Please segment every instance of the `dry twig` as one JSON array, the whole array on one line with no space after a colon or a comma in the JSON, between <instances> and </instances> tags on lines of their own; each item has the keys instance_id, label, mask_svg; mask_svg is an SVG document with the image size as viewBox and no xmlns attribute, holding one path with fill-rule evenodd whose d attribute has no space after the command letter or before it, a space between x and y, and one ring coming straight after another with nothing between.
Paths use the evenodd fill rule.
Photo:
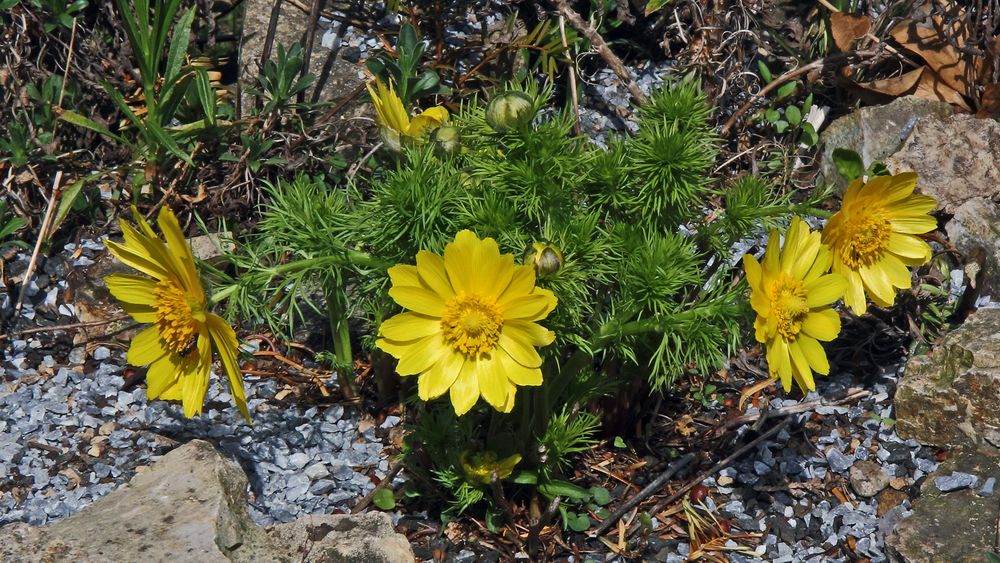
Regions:
<instances>
[{"instance_id":1,"label":"dry twig","mask_svg":"<svg viewBox=\"0 0 1000 563\"><path fill-rule=\"evenodd\" d=\"M368 506L372 501L375 495L381 490L387 487L399 473L403 466L402 461L397 461L390 469L385 478L384 477L376 487L351 508L351 513L356 514Z\"/></svg>"},{"instance_id":2,"label":"dry twig","mask_svg":"<svg viewBox=\"0 0 1000 563\"><path fill-rule=\"evenodd\" d=\"M675 474L686 467L696 456L692 453L688 453L673 463L659 476L642 490L627 501L617 510L606 519L602 523L595 531L591 533L591 537L598 537L606 531L627 513L669 481Z\"/></svg>"},{"instance_id":3,"label":"dry twig","mask_svg":"<svg viewBox=\"0 0 1000 563\"><path fill-rule=\"evenodd\" d=\"M787 418L759 436L713 466L708 470L698 475L690 480L673 494L655 505L648 513L657 514L670 504L678 500L692 488L704 480L725 468L785 427L791 422L791 418ZM630 535L638 529L637 525L628 531Z\"/></svg>"},{"instance_id":4,"label":"dry twig","mask_svg":"<svg viewBox=\"0 0 1000 563\"><path fill-rule=\"evenodd\" d=\"M729 118L721 128L720 135L724 137L728 135L737 120L741 117L761 98L788 81L815 70L821 70L827 65L852 59L869 57L876 54L877 50L865 50L843 53L838 53L819 59L801 67L791 70L777 77L754 94L735 112Z\"/></svg>"},{"instance_id":5,"label":"dry twig","mask_svg":"<svg viewBox=\"0 0 1000 563\"><path fill-rule=\"evenodd\" d=\"M596 51L606 62L625 85L637 103L642 105L648 102L648 98L641 90L631 74L621 61L611 50L600 34L569 6L566 0L550 0L557 10L569 23L589 40Z\"/></svg>"},{"instance_id":6,"label":"dry twig","mask_svg":"<svg viewBox=\"0 0 1000 563\"><path fill-rule=\"evenodd\" d=\"M47 207L31 257L23 278L17 301L10 321L16 325L26 296L26 292L34 274L37 265L37 261L41 248L47 237L49 228L62 190L61 182L63 173L61 170L56 172L53 182L51 194L47 203Z\"/></svg>"}]
</instances>

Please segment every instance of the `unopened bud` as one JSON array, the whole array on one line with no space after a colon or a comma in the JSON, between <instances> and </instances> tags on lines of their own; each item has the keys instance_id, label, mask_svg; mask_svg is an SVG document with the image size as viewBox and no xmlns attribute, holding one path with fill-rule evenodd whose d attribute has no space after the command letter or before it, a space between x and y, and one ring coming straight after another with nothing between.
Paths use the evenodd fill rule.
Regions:
<instances>
[{"instance_id":1,"label":"unopened bud","mask_svg":"<svg viewBox=\"0 0 1000 563\"><path fill-rule=\"evenodd\" d=\"M461 147L460 138L460 133L458 128L450 125L443 125L434 132L432 139L439 150L443 153L449 155L453 155L458 153Z\"/></svg>"},{"instance_id":2,"label":"unopened bud","mask_svg":"<svg viewBox=\"0 0 1000 563\"><path fill-rule=\"evenodd\" d=\"M522 92L516 91L509 91L492 99L487 106L485 116L487 122L496 132L503 132L512 128L516 128L529 124L534 117L534 103L530 96Z\"/></svg>"},{"instance_id":3,"label":"unopened bud","mask_svg":"<svg viewBox=\"0 0 1000 563\"><path fill-rule=\"evenodd\" d=\"M554 274L560 270L563 264L563 255L559 249L553 245L539 242L535 242L526 249L524 260L525 264L533 265L537 274L541 276L546 276Z\"/></svg>"}]
</instances>

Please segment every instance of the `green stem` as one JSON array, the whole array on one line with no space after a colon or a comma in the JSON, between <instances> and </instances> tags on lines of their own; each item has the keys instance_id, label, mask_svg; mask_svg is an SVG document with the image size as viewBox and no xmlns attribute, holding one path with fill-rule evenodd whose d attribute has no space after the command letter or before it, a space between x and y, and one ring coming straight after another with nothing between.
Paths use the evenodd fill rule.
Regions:
<instances>
[{"instance_id":1,"label":"green stem","mask_svg":"<svg viewBox=\"0 0 1000 563\"><path fill-rule=\"evenodd\" d=\"M350 340L349 322L346 291L341 278L338 276L328 284L325 289L327 304L327 310L332 333L334 355L336 359L338 379L347 397L352 398L356 396L356 391L353 380L353 353Z\"/></svg>"}]
</instances>

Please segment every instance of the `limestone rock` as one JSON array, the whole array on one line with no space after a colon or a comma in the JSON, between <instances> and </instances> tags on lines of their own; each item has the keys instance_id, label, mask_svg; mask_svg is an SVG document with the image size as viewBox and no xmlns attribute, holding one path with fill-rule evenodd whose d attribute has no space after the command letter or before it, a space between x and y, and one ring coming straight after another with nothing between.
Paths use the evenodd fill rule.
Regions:
<instances>
[{"instance_id":1,"label":"limestone rock","mask_svg":"<svg viewBox=\"0 0 1000 563\"><path fill-rule=\"evenodd\" d=\"M948 239L966 258L967 263L978 257L982 260L982 271L977 289L979 294L1000 297L1000 207L993 200L977 197L963 202L954 210L954 214L945 227ZM969 278L973 280L977 273L969 272Z\"/></svg>"},{"instance_id":2,"label":"limestone rock","mask_svg":"<svg viewBox=\"0 0 1000 563\"><path fill-rule=\"evenodd\" d=\"M967 448L996 453L1000 434L1000 356L1000 309L981 309L970 315L966 323L947 336L940 346L927 354L911 358L907 364L895 396L896 426L899 436L915 439L923 444L954 448Z\"/></svg>"},{"instance_id":3,"label":"limestone rock","mask_svg":"<svg viewBox=\"0 0 1000 563\"><path fill-rule=\"evenodd\" d=\"M345 27L339 22L331 21L321 17L315 33L308 69L318 79L306 92L305 101L312 101L315 89L320 89L316 101L338 102L350 95L363 81L359 64L345 60L342 56L341 41ZM255 81L261 70L261 56L274 0L246 0L242 42L240 52L240 84L244 94L241 100L241 114L247 115L249 102L253 98L245 94L247 88L255 88ZM282 2L270 58L275 59L278 45L283 45L286 50L294 43L302 43L308 27L308 14L290 2Z\"/></svg>"},{"instance_id":4,"label":"limestone rock","mask_svg":"<svg viewBox=\"0 0 1000 563\"><path fill-rule=\"evenodd\" d=\"M918 191L937 199L942 210L946 213L953 213L959 206L973 198L994 198L1000 193L1000 124L991 119L979 119L967 114L957 114L945 119L925 119L916 124L900 150L885 160L887 168L894 173L912 170L918 173Z\"/></svg>"},{"instance_id":5,"label":"limestone rock","mask_svg":"<svg viewBox=\"0 0 1000 563\"><path fill-rule=\"evenodd\" d=\"M216 264L224 262L223 255L223 251L232 252L236 251L236 246L232 239L232 233L227 231L222 233L193 236L188 239L194 257L200 260Z\"/></svg>"},{"instance_id":6,"label":"limestone rock","mask_svg":"<svg viewBox=\"0 0 1000 563\"><path fill-rule=\"evenodd\" d=\"M22 526L14 530L0 529L0 561L34 560L31 554L54 553L62 560L112 561L195 560L206 562L228 561L227 555L243 545L254 540L255 528L246 512L244 494L247 479L237 464L220 456L209 443L196 440L170 452L148 470L138 474L126 485L114 491L77 514L31 533L26 533Z\"/></svg>"},{"instance_id":7,"label":"limestone rock","mask_svg":"<svg viewBox=\"0 0 1000 563\"><path fill-rule=\"evenodd\" d=\"M986 498L977 496L974 488L942 494L933 484L934 477L959 472L983 475L1000 474L1000 458L971 451L954 452L923 484L920 496L912 502L913 514L899 523L885 541L890 560L909 563L936 563L946 561L950 563L982 562L986 551L994 549L998 513L1000 509L1000 497Z\"/></svg>"},{"instance_id":8,"label":"limestone rock","mask_svg":"<svg viewBox=\"0 0 1000 563\"><path fill-rule=\"evenodd\" d=\"M886 105L865 107L833 121L822 134L823 149L821 163L821 174L825 182L835 184L841 192L846 188L846 184L837 171L832 158L833 149L841 148L858 152L866 166L875 161L883 160L899 149L917 124L929 119L946 117L953 114L954 110L949 104L908 96L897 99Z\"/></svg>"},{"instance_id":9,"label":"limestone rock","mask_svg":"<svg viewBox=\"0 0 1000 563\"><path fill-rule=\"evenodd\" d=\"M353 515L317 515L306 517L290 523L277 525L267 531L273 545L288 546L287 552L270 548L260 551L241 549L235 554L234 561L250 563L268 560L284 555L293 555L293 561L388 563L412 563L414 555L405 537L395 532L390 519L386 513L372 513Z\"/></svg>"},{"instance_id":10,"label":"limestone rock","mask_svg":"<svg viewBox=\"0 0 1000 563\"><path fill-rule=\"evenodd\" d=\"M882 468L880 464L872 461L865 460L856 462L851 468L849 474L849 482L856 493L860 496L868 498L875 496L889 485L890 478Z\"/></svg>"},{"instance_id":11,"label":"limestone rock","mask_svg":"<svg viewBox=\"0 0 1000 563\"><path fill-rule=\"evenodd\" d=\"M46 527L34 527L19 523L0 528L0 562L61 561L115 562L120 561L195 561L202 562L259 561L289 562L312 561L410 563L415 559L406 538L395 532L388 517L381 513L354 515L326 515L310 517L266 530L253 524L246 511L246 476L235 462L223 457L207 442L194 440L170 452L145 471L137 474L128 484L114 491L77 514Z\"/></svg>"}]
</instances>

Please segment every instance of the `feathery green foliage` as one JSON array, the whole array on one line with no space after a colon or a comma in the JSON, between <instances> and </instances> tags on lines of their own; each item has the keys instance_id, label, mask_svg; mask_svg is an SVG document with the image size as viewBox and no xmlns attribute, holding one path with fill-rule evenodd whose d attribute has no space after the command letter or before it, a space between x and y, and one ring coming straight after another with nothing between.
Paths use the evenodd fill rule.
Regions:
<instances>
[{"instance_id":1,"label":"feathery green foliage","mask_svg":"<svg viewBox=\"0 0 1000 563\"><path fill-rule=\"evenodd\" d=\"M399 309L388 296L388 265L413 262L419 249L439 253L461 228L497 239L502 251L522 257L535 241L559 248L563 257L559 270L539 277L537 283L555 293L559 304L544 324L558 335L555 343L542 349L544 386L519 389L513 412L504 415L482 406L459 418L442 401L414 402L416 424L405 448L410 469L441 486L458 514L484 498L490 500L494 492L462 476L461 453L491 451L500 458L517 453L522 458L511 480L515 494L520 487L558 488L570 459L593 445L601 418L592 405L595 399L640 376L651 393L666 390L680 373L717 368L738 344L746 309L740 286L732 284L730 247L790 211L791 202L760 179L743 178L721 189L710 175L719 146L709 123L710 109L695 81L688 79L664 86L640 112L640 131L634 136L612 139L607 150L572 135L572 118L568 112L540 112L551 92L529 85L520 89L534 101L534 121L495 132L485 120L483 102L468 102L450 124L460 130L461 150L449 156L429 145L408 148L393 168L357 185L332 187L304 177L274 185L258 237L250 243L257 266L245 260L238 265L249 270L234 281L233 297L248 295L241 289L253 284L268 297L242 303L251 315L264 303L278 302L290 310L313 289L324 288L337 316L347 315L374 327ZM629 368L605 371L605 366L625 364ZM727 207L713 208L720 194ZM363 342L370 345L376 329Z\"/></svg>"}]
</instances>

